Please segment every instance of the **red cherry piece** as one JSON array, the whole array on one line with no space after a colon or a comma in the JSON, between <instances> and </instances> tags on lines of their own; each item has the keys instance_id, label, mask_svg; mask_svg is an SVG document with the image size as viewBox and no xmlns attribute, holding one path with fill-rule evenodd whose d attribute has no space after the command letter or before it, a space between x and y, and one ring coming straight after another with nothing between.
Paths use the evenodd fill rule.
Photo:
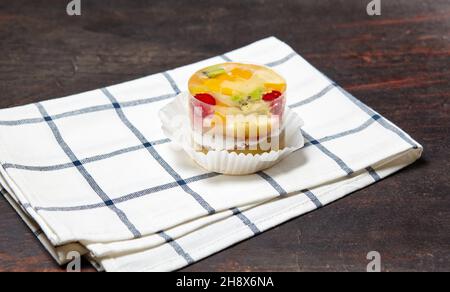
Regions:
<instances>
[{"instance_id":1,"label":"red cherry piece","mask_svg":"<svg viewBox=\"0 0 450 292\"><path fill-rule=\"evenodd\" d=\"M216 101L214 97L211 95L206 93L203 93L195 95L195 98L200 101L209 105L216 105Z\"/></svg>"},{"instance_id":2,"label":"red cherry piece","mask_svg":"<svg viewBox=\"0 0 450 292\"><path fill-rule=\"evenodd\" d=\"M263 95L263 100L266 101L272 101L276 99L282 95L282 93L278 91L272 91L269 93L267 93Z\"/></svg>"},{"instance_id":3,"label":"red cherry piece","mask_svg":"<svg viewBox=\"0 0 450 292\"><path fill-rule=\"evenodd\" d=\"M200 93L202 94L196 94L195 97L196 101L192 103L193 108L197 107L201 108L202 118L206 118L205 117L214 113L214 109L215 108L211 107L216 105L216 101L214 97L210 94L204 93Z\"/></svg>"}]
</instances>

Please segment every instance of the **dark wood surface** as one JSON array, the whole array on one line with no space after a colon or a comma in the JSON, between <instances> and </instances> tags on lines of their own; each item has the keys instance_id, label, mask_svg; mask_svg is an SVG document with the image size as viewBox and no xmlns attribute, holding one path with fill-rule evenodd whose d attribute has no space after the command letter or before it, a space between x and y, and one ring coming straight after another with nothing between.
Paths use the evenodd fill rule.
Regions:
<instances>
[{"instance_id":1,"label":"dark wood surface","mask_svg":"<svg viewBox=\"0 0 450 292\"><path fill-rule=\"evenodd\" d=\"M374 249L381 253L383 271L450 271L450 132L450 0L382 0L382 16L370 17L365 13L368 0L262 1L228 1L180 0L114 0L104 1L82 0L82 17L70 17L65 14L67 0L0 1L0 108L25 104L76 93L129 80L220 54L273 34L287 42L324 73L408 132L425 147L423 159L397 174L313 213L298 218L188 267L184 271L366 271L366 254ZM0 271L61 271L5 200L0 198ZM85 263L85 271L93 270Z\"/></svg>"}]
</instances>

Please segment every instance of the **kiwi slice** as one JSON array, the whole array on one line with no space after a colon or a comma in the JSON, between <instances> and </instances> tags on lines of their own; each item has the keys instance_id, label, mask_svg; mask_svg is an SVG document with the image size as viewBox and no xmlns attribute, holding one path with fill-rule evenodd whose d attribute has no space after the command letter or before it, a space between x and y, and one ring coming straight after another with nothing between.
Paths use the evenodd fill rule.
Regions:
<instances>
[{"instance_id":1,"label":"kiwi slice","mask_svg":"<svg viewBox=\"0 0 450 292\"><path fill-rule=\"evenodd\" d=\"M214 67L210 67L208 68L204 71L202 73L209 78L214 78L226 73L226 71L224 68L215 66Z\"/></svg>"},{"instance_id":2,"label":"kiwi slice","mask_svg":"<svg viewBox=\"0 0 450 292\"><path fill-rule=\"evenodd\" d=\"M250 100L253 101L258 101L262 99L262 96L264 92L264 89L260 88L258 88L256 89L249 94Z\"/></svg>"},{"instance_id":3,"label":"kiwi slice","mask_svg":"<svg viewBox=\"0 0 450 292\"><path fill-rule=\"evenodd\" d=\"M240 95L233 95L231 98L231 100L235 102L239 102L244 99L244 96Z\"/></svg>"}]
</instances>

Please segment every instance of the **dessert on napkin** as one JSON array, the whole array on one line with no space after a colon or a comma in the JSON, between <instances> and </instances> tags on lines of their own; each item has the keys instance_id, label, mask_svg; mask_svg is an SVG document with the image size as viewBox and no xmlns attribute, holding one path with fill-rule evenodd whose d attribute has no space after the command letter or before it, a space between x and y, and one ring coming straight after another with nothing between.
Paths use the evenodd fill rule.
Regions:
<instances>
[{"instance_id":1,"label":"dessert on napkin","mask_svg":"<svg viewBox=\"0 0 450 292\"><path fill-rule=\"evenodd\" d=\"M295 217L323 206L348 194L380 180L412 163L420 157L423 148L406 133L327 78L284 43L272 37L214 58L121 84L63 98L7 109L0 110L0 182L3 194L59 264L71 259L71 251L83 254L100 270L113 271L172 271L183 267ZM266 103L285 95L286 113L291 112L305 120L299 135L285 133L286 137L305 137L304 146L273 165L272 154L279 151L272 149L261 154L241 153L251 144L239 144L243 148L193 150L185 145L179 150L173 147L172 138L177 139L174 129L162 129L158 114L163 110L162 118L170 118L171 114L185 111L176 100L187 101L189 80L195 72L223 62L232 63L230 70L237 69L230 77L222 76L224 68L213 68L205 73L214 78L251 77L240 64L261 64L274 70L287 82L286 90L281 79L254 92L238 86L232 81L219 86L222 96L213 96L217 105L231 103L225 107L245 111L255 107L268 114L278 110ZM259 155L264 158L266 165L256 167L248 160L250 166L260 170L254 173L248 169L248 175L228 176L209 169L222 169L217 160L230 162L226 169L233 171L233 155L244 158ZM209 105L214 103L210 97L198 95L197 99ZM206 93L190 88L192 95ZM211 114L207 109L202 119ZM168 139L166 133L175 134Z\"/></svg>"}]
</instances>

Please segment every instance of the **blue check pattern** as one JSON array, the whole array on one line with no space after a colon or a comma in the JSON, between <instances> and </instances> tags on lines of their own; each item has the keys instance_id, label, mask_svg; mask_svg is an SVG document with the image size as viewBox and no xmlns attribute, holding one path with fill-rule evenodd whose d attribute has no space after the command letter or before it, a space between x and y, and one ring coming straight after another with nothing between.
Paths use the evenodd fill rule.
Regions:
<instances>
[{"instance_id":1,"label":"blue check pattern","mask_svg":"<svg viewBox=\"0 0 450 292\"><path fill-rule=\"evenodd\" d=\"M41 211L52 212L67 212L103 208L109 208L121 221L128 229L135 239L143 236L120 207L121 203L166 190L180 188L203 208L207 214L213 214L217 211L198 193L188 186L192 183L213 178L221 175L216 173L210 173L184 178L158 153L155 146L171 142L167 139L148 141L144 134L130 121L123 109L154 103L172 98L181 92L178 85L168 72L161 73L174 91L160 96L121 103L107 88L103 88L102 92L109 102L102 105L84 108L50 116L43 104L37 102L36 106L42 117L9 121L0 121L0 126L20 126L28 124L46 123L58 144L72 162L45 166L31 166L6 162L2 164L4 169L12 169L43 172L74 168L78 171L98 196L99 203L71 206L55 206L51 207L33 206L28 203L23 204L23 208L30 208L37 212ZM90 157L78 158L63 137L54 121L84 114L110 110L115 111L118 120L139 140L140 144L111 152ZM147 150L149 158L154 160L172 177L173 182L160 185L133 193L123 195L113 199L103 190L86 168L85 165L143 149ZM327 157L336 163L345 175L351 176L354 172L344 160L324 146L325 142L338 139L361 132L374 123L378 123L385 128L394 133L413 147L419 146L399 129L391 124L378 114L334 83L330 81L328 85L315 94L299 102L289 105L292 108L302 107L321 99L333 90L340 90L353 103L367 114L367 121L355 128L324 137L316 138L303 130L303 135L306 139L305 148L315 147ZM195 261L177 242L163 231L157 232L189 265ZM289 195L276 180L265 172L261 171L257 175L274 189L280 197ZM229 211L246 225L254 235L261 233L260 229L242 212L238 208L234 208ZM298 55L294 52L290 52L286 57L265 64L270 67L275 67L287 63ZM303 194L318 208L324 206L311 190L304 189ZM375 182L381 178L372 167L366 169ZM226 61L233 61L230 57L222 54L221 58ZM38 230L39 234L43 231Z\"/></svg>"}]
</instances>

